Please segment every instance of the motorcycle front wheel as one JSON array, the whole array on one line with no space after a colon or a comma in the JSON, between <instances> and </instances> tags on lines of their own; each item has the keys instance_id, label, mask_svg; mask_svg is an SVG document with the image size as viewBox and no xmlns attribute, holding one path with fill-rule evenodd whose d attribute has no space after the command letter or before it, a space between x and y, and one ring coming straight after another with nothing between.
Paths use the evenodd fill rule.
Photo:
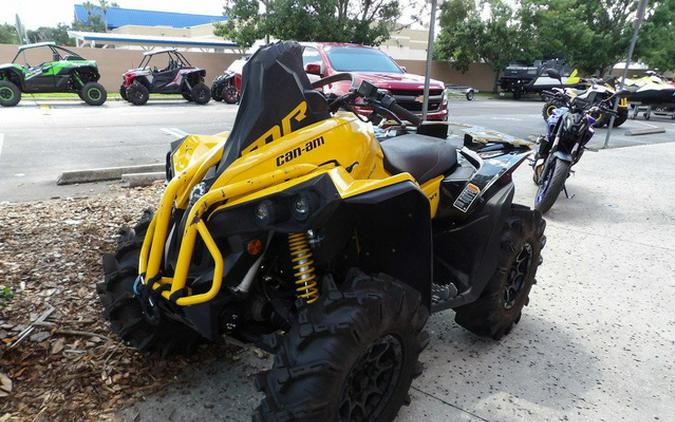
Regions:
<instances>
[{"instance_id":1,"label":"motorcycle front wheel","mask_svg":"<svg viewBox=\"0 0 675 422\"><path fill-rule=\"evenodd\" d=\"M534 202L534 208L544 214L552 207L563 188L570 171L571 163L557 159L554 159L542 177Z\"/></svg>"}]
</instances>

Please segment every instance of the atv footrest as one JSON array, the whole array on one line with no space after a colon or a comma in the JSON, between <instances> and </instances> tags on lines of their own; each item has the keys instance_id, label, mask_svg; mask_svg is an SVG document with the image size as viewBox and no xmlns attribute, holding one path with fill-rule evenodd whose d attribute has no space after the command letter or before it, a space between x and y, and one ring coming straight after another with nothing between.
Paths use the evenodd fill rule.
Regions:
<instances>
[{"instance_id":1,"label":"atv footrest","mask_svg":"<svg viewBox=\"0 0 675 422\"><path fill-rule=\"evenodd\" d=\"M457 297L458 293L457 289L453 283L446 284L442 284L432 283L431 299L432 311L439 309L446 309L448 306L448 302Z\"/></svg>"}]
</instances>

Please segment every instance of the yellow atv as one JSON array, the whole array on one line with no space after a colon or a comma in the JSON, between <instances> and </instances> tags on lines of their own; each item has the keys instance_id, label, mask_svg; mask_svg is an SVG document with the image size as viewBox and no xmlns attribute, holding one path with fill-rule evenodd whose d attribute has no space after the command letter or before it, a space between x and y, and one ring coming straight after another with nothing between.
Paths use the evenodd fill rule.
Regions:
<instances>
[{"instance_id":1,"label":"yellow atv","mask_svg":"<svg viewBox=\"0 0 675 422\"><path fill-rule=\"evenodd\" d=\"M188 353L199 343L221 341L225 335L250 343L276 354L273 367L257 376L256 386L266 395L253 417L262 421L391 421L407 400L412 378L422 372L418 357L429 341L424 329L429 313L454 308L456 322L478 335L499 338L509 332L520 319L541 260L545 224L539 212L511 203L515 191L510 175L528 154L506 154L484 162L477 154L430 135L440 133L435 125L419 125L419 118L397 105L392 97L366 82L342 97L327 98L315 88L352 77L347 74L334 75L311 84L302 68L302 46L293 42L281 42L261 48L245 65L242 101L232 131L214 136L191 135L174 143L167 160L167 187L154 215L148 211L134 229L124 229L117 252L103 256L105 280L97 287L113 330L126 342L146 352ZM419 126L416 131L377 143L371 122L351 111L354 106L371 108L370 118L405 119Z\"/></svg>"}]
</instances>

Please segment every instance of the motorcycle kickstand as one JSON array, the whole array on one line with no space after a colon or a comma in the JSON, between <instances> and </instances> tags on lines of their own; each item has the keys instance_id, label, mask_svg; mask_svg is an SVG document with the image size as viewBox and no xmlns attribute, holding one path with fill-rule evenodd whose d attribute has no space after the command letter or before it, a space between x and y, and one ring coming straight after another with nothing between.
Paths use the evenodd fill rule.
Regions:
<instances>
[{"instance_id":1,"label":"motorcycle kickstand","mask_svg":"<svg viewBox=\"0 0 675 422\"><path fill-rule=\"evenodd\" d=\"M575 194L571 195L571 196L569 195L565 184L563 187L563 190L567 199L571 199L574 198Z\"/></svg>"}]
</instances>

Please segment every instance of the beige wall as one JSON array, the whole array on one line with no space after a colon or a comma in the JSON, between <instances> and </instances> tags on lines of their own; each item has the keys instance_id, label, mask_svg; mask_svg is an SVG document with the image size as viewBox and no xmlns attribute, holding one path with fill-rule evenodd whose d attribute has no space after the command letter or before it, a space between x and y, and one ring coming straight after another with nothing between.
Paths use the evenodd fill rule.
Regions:
<instances>
[{"instance_id":1,"label":"beige wall","mask_svg":"<svg viewBox=\"0 0 675 422\"><path fill-rule=\"evenodd\" d=\"M86 58L96 60L101 74L101 82L108 91L117 91L121 82L121 75L130 68L137 66L141 59L142 55L140 51L114 49L70 48L74 51ZM447 62L432 62L431 77L449 83L469 85L482 91L490 91L493 85L495 74L486 64L472 64L468 72L464 73L453 70ZM222 73L240 55L234 54L185 52L185 57L194 65L206 69L207 73L207 82L209 86L213 79ZM424 61L418 60L397 60L401 65L406 66L410 73L424 74ZM16 54L17 46L0 44L0 63L9 62Z\"/></svg>"},{"instance_id":2,"label":"beige wall","mask_svg":"<svg viewBox=\"0 0 675 422\"><path fill-rule=\"evenodd\" d=\"M470 64L468 72L463 73L452 69L449 63L444 61L433 61L431 68L431 77L446 83L466 85L476 88L483 92L488 92L492 90L496 74L487 64L479 63ZM406 67L408 72L416 74L425 74L425 62L421 60L397 60L398 63Z\"/></svg>"},{"instance_id":3,"label":"beige wall","mask_svg":"<svg viewBox=\"0 0 675 422\"><path fill-rule=\"evenodd\" d=\"M142 56L142 51L136 50L78 48L68 48L85 58L96 60L101 74L101 82L107 90L115 92L119 90L122 74L130 68L136 67L140 63ZM198 53L184 52L185 57L194 65L206 69L207 73L206 81L210 85L211 81L225 70L239 55L218 53ZM0 44L0 63L10 62L17 51L17 45ZM160 66L162 61L155 62ZM156 57L152 63L156 60L161 57Z\"/></svg>"}]
</instances>

